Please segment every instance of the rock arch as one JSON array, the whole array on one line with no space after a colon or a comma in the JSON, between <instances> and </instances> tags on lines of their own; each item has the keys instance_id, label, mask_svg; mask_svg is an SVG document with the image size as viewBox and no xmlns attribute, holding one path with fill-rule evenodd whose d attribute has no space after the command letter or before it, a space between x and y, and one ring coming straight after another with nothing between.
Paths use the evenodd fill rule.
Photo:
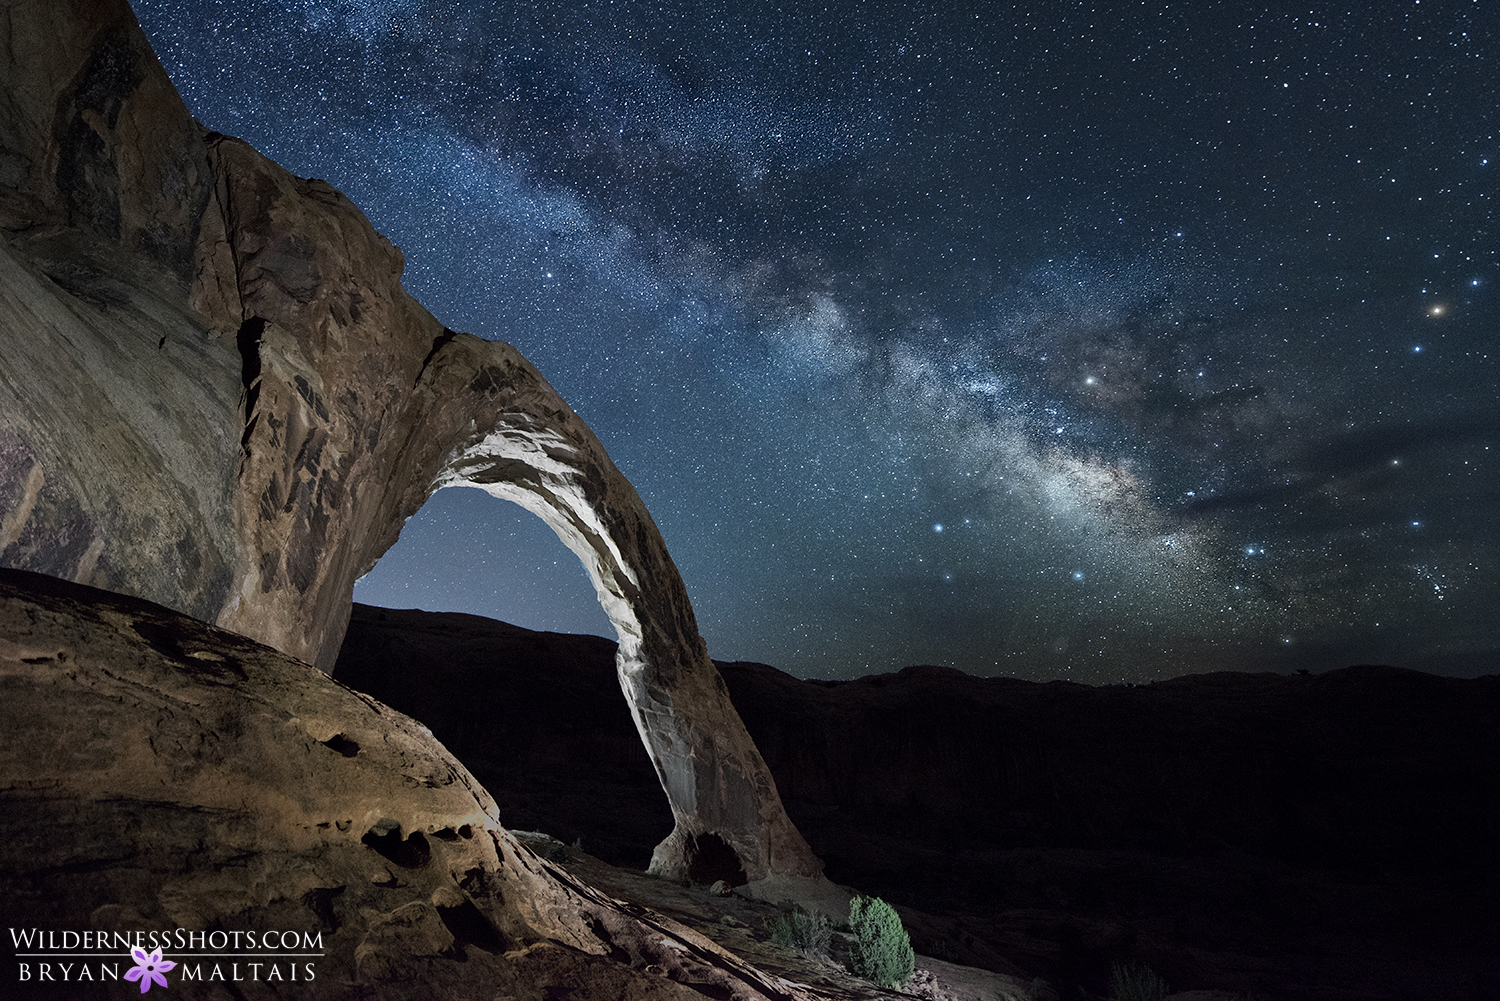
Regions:
<instances>
[{"instance_id":1,"label":"rock arch","mask_svg":"<svg viewBox=\"0 0 1500 1001\"><path fill-rule=\"evenodd\" d=\"M745 879L768 892L786 892L789 877L817 877L822 866L786 817L770 774L729 700L727 690L698 633L689 598L659 532L635 490L617 470L594 435L529 364L509 345L456 335L430 369L434 398L452 399L438 387L466 383L476 409L499 410L487 428L472 423L448 451L432 487L470 486L517 504L540 517L580 559L618 636L617 670L620 684L673 811L674 831L654 852L652 870L671 876L705 877L705 846L727 845L738 859Z\"/></svg>"},{"instance_id":2,"label":"rock arch","mask_svg":"<svg viewBox=\"0 0 1500 1001\"><path fill-rule=\"evenodd\" d=\"M822 866L786 817L772 778L733 708L700 636L684 585L645 506L589 428L513 346L444 329L399 288L400 252L375 233L353 205L322 182L295 179L235 139L209 137L224 225L210 219L200 260L232 260L235 279L198 280L199 302L222 288L238 288L238 339L244 355L243 439L237 490L241 548L250 554L218 621L331 669L348 617L354 581L393 543L400 526L436 489L467 484L520 505L541 517L582 561L619 639L618 669L621 686L672 807L675 829L654 854L653 868L677 876L693 871L695 848L707 835L722 838L742 860L747 880L817 876Z\"/></svg>"},{"instance_id":3,"label":"rock arch","mask_svg":"<svg viewBox=\"0 0 1500 1001\"><path fill-rule=\"evenodd\" d=\"M0 194L0 321L8 333L0 393L0 562L155 600L331 671L349 619L354 582L393 544L403 523L437 488L475 485L538 513L582 559L619 634L620 682L671 804L675 830L656 850L653 867L669 875L704 871L702 857L732 849L751 885L783 895L816 895L821 865L786 816L769 772L739 719L701 640L682 581L648 512L585 424L514 347L447 330L402 289L403 257L342 194L323 181L295 177L242 142L206 130L190 117L123 1L31 8L11 25L0 67L0 133L14 182Z\"/></svg>"}]
</instances>

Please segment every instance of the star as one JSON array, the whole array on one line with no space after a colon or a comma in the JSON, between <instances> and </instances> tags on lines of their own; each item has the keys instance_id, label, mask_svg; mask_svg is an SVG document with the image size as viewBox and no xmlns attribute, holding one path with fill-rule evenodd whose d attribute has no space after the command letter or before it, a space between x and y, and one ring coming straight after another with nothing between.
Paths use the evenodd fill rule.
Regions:
<instances>
[{"instance_id":1,"label":"star","mask_svg":"<svg viewBox=\"0 0 1500 1001\"><path fill-rule=\"evenodd\" d=\"M1127 5L1059 6L1056 17L888 21L835 2L829 18L786 20L767 7L632 7L615 22L570 2L502 29L479 6L403 0L398 16L332 16L294 0L263 0L256 15L292 30L247 34L234 7L209 0L133 0L132 6L192 113L208 127L243 138L296 174L328 178L406 255L405 287L448 328L513 342L591 425L662 528L713 653L825 678L922 663L1088 680L1078 644L1053 647L1058 633L1103 635L1139 678L1290 663L1282 634L1345 662L1436 663L1459 647L1500 650L1500 624L1480 593L1448 592L1449 629L1385 586L1411 564L1500 566L1500 544L1486 500L1500 491L1500 468L1475 468L1461 492L1435 470L1500 424L1495 302L1490 124L1451 108L1493 105L1493 86L1463 46L1428 49L1370 5L1349 10L1345 34L1372 44L1287 49L1306 76L1265 80L1264 49L1231 19L1185 10L1168 20ZM437 493L358 588L361 602L471 612L547 629L609 631L584 571L537 519ZM948 571L915 577L900 524L940 536ZM1454 9L1453 37L1483 37L1483 13ZM1252 559L1257 577L1224 617L1210 599L1240 585ZM1035 621L998 652L995 622ZM860 633L877 659L832 639ZM813 640L799 627L813 614L828 626ZM1370 541L1404 527L1401 550ZM496 539L492 558L476 559L474 539ZM1348 623L1385 622L1380 642ZM1358 107L1404 109L1375 122Z\"/></svg>"}]
</instances>

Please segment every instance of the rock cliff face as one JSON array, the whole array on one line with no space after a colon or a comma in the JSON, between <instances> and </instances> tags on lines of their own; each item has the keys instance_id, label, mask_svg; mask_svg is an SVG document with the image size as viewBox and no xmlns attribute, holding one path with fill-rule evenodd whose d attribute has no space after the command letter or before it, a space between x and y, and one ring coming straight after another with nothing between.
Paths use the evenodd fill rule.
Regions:
<instances>
[{"instance_id":1,"label":"rock cliff face","mask_svg":"<svg viewBox=\"0 0 1500 1001\"><path fill-rule=\"evenodd\" d=\"M0 27L0 333L0 562L150 598L211 622L228 600L237 556L233 497L239 438L240 358L233 340L205 336L205 322L188 307L199 229L215 186L200 134L123 4L63 3L10 4Z\"/></svg>"},{"instance_id":2,"label":"rock cliff face","mask_svg":"<svg viewBox=\"0 0 1500 1001\"><path fill-rule=\"evenodd\" d=\"M358 998L509 997L790 999L803 996L796 988L761 974L681 925L611 901L520 845L500 824L492 798L425 727L284 654L147 602L21 571L0 569L0 893L8 927L55 932L294 933L295 949L277 937L273 957L241 938L216 958L196 963L192 947L173 950L203 983L189 984L185 968L169 978L196 996ZM29 997L76 997L98 986L80 987L78 957L56 956L49 984L39 975L45 956L7 959L5 977ZM214 980L213 965L239 968Z\"/></svg>"},{"instance_id":3,"label":"rock cliff face","mask_svg":"<svg viewBox=\"0 0 1500 1001\"><path fill-rule=\"evenodd\" d=\"M769 773L739 720L701 639L683 585L649 513L587 426L514 348L448 330L406 294L400 283L404 258L347 199L324 182L294 177L237 140L203 130L184 108L123 0L12 4L0 31L0 562L149 599L331 670L347 625L353 584L395 540L403 523L437 488L468 485L520 504L544 519L582 560L619 635L617 677L674 813L674 829L657 849L653 866L664 874L699 872L706 858L721 858L764 893L816 886L821 865L786 817Z\"/></svg>"}]
</instances>

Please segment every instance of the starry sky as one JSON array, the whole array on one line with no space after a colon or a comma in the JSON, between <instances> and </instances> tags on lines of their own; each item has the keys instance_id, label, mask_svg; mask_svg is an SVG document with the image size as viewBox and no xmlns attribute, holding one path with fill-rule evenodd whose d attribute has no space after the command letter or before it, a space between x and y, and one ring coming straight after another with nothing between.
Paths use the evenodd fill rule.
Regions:
<instances>
[{"instance_id":1,"label":"starry sky","mask_svg":"<svg viewBox=\"0 0 1500 1001\"><path fill-rule=\"evenodd\" d=\"M1465 675L1500 671L1500 71L1500 12L1477 0L1321 5L1135 2L998 5L664 0L490 4L441 0L135 0L135 11L191 111L209 127L245 139L295 173L330 180L406 253L405 286L447 326L515 344L589 423L647 503L683 575L713 657L764 661L803 677L848 678L927 662L987 675L1119 684L1214 670L1315 670L1373 662ZM476 612L534 628L613 635L580 565L538 519L476 490L438 493L354 594L368 604Z\"/></svg>"}]
</instances>

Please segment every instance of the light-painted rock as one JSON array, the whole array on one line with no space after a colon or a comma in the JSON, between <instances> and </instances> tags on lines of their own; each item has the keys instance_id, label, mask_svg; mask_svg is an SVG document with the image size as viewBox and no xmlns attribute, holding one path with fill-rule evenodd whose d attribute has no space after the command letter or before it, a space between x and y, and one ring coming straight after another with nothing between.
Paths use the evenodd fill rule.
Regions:
<instances>
[{"instance_id":1,"label":"light-painted rock","mask_svg":"<svg viewBox=\"0 0 1500 1001\"><path fill-rule=\"evenodd\" d=\"M681 924L619 905L537 856L504 830L489 796L421 724L343 686L299 660L150 603L25 572L0 569L0 890L8 927L57 931L292 932L314 937L313 985L251 981L246 956L236 997L292 996L321 998L502 996L541 999L550 985L565 985L579 998L802 997L801 991L751 968ZM168 947L167 958L187 963L193 948Z\"/></svg>"},{"instance_id":2,"label":"light-painted rock","mask_svg":"<svg viewBox=\"0 0 1500 1001\"><path fill-rule=\"evenodd\" d=\"M394 542L404 521L442 486L475 486L534 511L580 556L619 635L619 680L673 809L675 829L656 851L654 868L665 874L758 883L771 877L818 879L822 867L785 815L772 779L706 654L683 583L645 506L585 424L514 348L448 330L401 288L402 256L345 197L322 181L296 178L240 141L208 132L192 121L122 0L12 4L0 35L0 431L0 565L37 571L146 598L248 636L328 671L334 663L350 612L353 585Z\"/></svg>"}]
</instances>

